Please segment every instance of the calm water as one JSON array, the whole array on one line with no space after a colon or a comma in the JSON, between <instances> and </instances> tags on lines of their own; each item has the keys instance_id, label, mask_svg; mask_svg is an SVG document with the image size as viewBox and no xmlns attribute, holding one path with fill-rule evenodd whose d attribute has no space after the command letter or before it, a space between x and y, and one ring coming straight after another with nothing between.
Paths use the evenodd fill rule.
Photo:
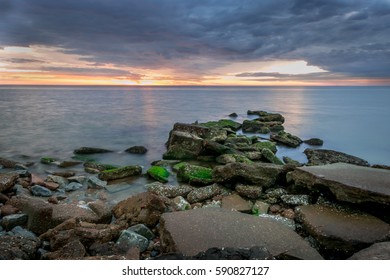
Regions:
<instances>
[{"instance_id":1,"label":"calm water","mask_svg":"<svg viewBox=\"0 0 390 280\"><path fill-rule=\"evenodd\" d=\"M22 154L38 160L41 156L51 156L63 159L71 158L73 149L83 146L93 146L111 149L116 153L101 156L106 163L121 164L141 164L147 167L150 162L161 158L169 132L175 122L199 122L228 118L228 114L235 112L240 116L236 120L240 122L248 118L246 114L247 110L263 110L282 113L286 119L285 130L303 138L318 137L325 141L323 148L333 149L362 157L371 163L386 164L390 165L390 87L155 87L151 88L123 87L13 87L1 86L0 91L0 157L19 158ZM306 161L302 151L308 146L304 145L298 149L280 148L278 155L288 155L301 161ZM150 151L145 155L140 156L126 154L122 151L133 145L145 145Z\"/></svg>"}]
</instances>

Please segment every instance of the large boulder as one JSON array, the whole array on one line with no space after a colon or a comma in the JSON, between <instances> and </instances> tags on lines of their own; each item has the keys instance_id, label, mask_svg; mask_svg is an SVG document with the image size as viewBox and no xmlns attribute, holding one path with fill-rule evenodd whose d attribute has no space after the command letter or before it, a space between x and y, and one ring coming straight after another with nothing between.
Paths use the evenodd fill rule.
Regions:
<instances>
[{"instance_id":1,"label":"large boulder","mask_svg":"<svg viewBox=\"0 0 390 280\"><path fill-rule=\"evenodd\" d=\"M288 180L298 187L306 188L312 191L325 194L330 192L337 200L354 203L366 203L368 202L390 206L390 170L372 168L343 163L335 163L330 165L297 167L295 171L288 173Z\"/></svg>"},{"instance_id":2,"label":"large boulder","mask_svg":"<svg viewBox=\"0 0 390 280\"><path fill-rule=\"evenodd\" d=\"M19 176L15 173L4 173L0 174L0 192L5 192L12 188L15 184Z\"/></svg>"},{"instance_id":3,"label":"large boulder","mask_svg":"<svg viewBox=\"0 0 390 280\"><path fill-rule=\"evenodd\" d=\"M279 132L274 134L271 134L271 135L270 139L281 144L291 147L298 147L303 141L298 137L289 133L282 131Z\"/></svg>"},{"instance_id":4,"label":"large boulder","mask_svg":"<svg viewBox=\"0 0 390 280\"><path fill-rule=\"evenodd\" d=\"M121 179L127 177L140 175L142 172L142 167L138 165L133 165L135 166L128 166L102 171L98 174L99 179L107 181L112 180Z\"/></svg>"},{"instance_id":5,"label":"large boulder","mask_svg":"<svg viewBox=\"0 0 390 280\"><path fill-rule=\"evenodd\" d=\"M304 152L308 159L308 165L322 165L341 162L344 163L355 164L353 165L369 166L369 163L363 159L350 155L344 153L331 150L321 149L305 149L305 151Z\"/></svg>"},{"instance_id":6,"label":"large boulder","mask_svg":"<svg viewBox=\"0 0 390 280\"><path fill-rule=\"evenodd\" d=\"M304 230L312 236L316 241L319 247L325 254L335 258L344 258L374 243L382 241L388 241L390 238L390 225L375 217L367 214L353 211L319 205L305 205L296 208L297 219L302 223Z\"/></svg>"},{"instance_id":7,"label":"large boulder","mask_svg":"<svg viewBox=\"0 0 390 280\"><path fill-rule=\"evenodd\" d=\"M164 213L160 220L160 234L162 249L164 253L174 252L183 254L185 256L193 256L214 247L219 248L233 247L234 248L249 248L257 246L266 247L273 256L283 258L306 259L322 259L321 255L296 233L292 230L276 222L251 215L219 209L207 208L168 213Z\"/></svg>"},{"instance_id":8,"label":"large boulder","mask_svg":"<svg viewBox=\"0 0 390 280\"><path fill-rule=\"evenodd\" d=\"M255 163L251 164L237 163L233 163L222 166L218 166L213 169L213 178L215 182L225 184L245 183L257 185L263 188L268 188L272 186L277 182L283 179L286 172L283 166L279 165L264 163Z\"/></svg>"},{"instance_id":9,"label":"large boulder","mask_svg":"<svg viewBox=\"0 0 390 280\"><path fill-rule=\"evenodd\" d=\"M203 139L196 135L183 131L171 131L167 149L163 156L163 159L193 159L197 157L201 153L203 145Z\"/></svg>"},{"instance_id":10,"label":"large boulder","mask_svg":"<svg viewBox=\"0 0 390 280\"><path fill-rule=\"evenodd\" d=\"M142 223L149 227L153 227L157 224L159 219L161 215L165 210L166 206L164 201L161 197L149 192L143 192L130 197L118 203L112 210L113 214L116 219L124 221L132 225Z\"/></svg>"}]
</instances>

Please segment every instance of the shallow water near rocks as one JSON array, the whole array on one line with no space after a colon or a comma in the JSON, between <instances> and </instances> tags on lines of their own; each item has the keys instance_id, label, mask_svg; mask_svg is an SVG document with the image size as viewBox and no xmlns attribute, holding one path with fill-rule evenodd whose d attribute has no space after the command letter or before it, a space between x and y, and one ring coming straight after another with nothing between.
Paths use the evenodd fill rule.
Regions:
<instances>
[{"instance_id":1,"label":"shallow water near rocks","mask_svg":"<svg viewBox=\"0 0 390 280\"><path fill-rule=\"evenodd\" d=\"M76 87L0 86L0 157L10 158L26 162L38 162L41 157L52 157L62 160L71 159L74 150L82 146L98 147L114 150L112 153L91 155L94 160L115 165L142 165L144 173L153 161L160 159L165 150L164 144L175 122L191 123L196 121L203 122L225 118L233 111L239 115L234 120L239 122L256 117L246 115L247 110L262 110L281 113L285 118L285 130L304 139L315 137L323 139L325 143L321 148L337 150L366 159L372 164L383 164L390 165L390 147L387 142L390 137L390 127L387 123L390 119L390 87L384 87ZM143 191L148 179L143 177L134 182L117 184L106 192L109 199L118 200L133 193ZM294 149L279 146L277 155L281 157L286 155L301 162L307 161L303 151L309 145L303 144L298 148ZM129 154L123 151L133 145L142 145L148 148L148 152L144 155ZM43 173L52 166L36 164L32 168L33 172ZM82 165L70 168L81 172ZM268 135L258 135L267 138Z\"/></svg>"}]
</instances>

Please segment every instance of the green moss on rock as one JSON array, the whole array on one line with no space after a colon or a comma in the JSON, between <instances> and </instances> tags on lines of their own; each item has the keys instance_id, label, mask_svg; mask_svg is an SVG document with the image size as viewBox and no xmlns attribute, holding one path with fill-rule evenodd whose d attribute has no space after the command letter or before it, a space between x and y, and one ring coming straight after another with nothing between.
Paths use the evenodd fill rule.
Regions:
<instances>
[{"instance_id":1,"label":"green moss on rock","mask_svg":"<svg viewBox=\"0 0 390 280\"><path fill-rule=\"evenodd\" d=\"M56 161L56 159L49 157L42 157L40 160L41 163L44 164L50 164Z\"/></svg>"},{"instance_id":2,"label":"green moss on rock","mask_svg":"<svg viewBox=\"0 0 390 280\"><path fill-rule=\"evenodd\" d=\"M138 165L134 165L136 166L126 166L124 167L107 170L101 171L98 176L100 180L106 180L104 181L119 179L127 177L132 176L140 175L142 172L142 167Z\"/></svg>"},{"instance_id":3,"label":"green moss on rock","mask_svg":"<svg viewBox=\"0 0 390 280\"><path fill-rule=\"evenodd\" d=\"M192 185L207 185L213 183L212 174L213 172L211 168L188 164L189 163L183 163L178 170L178 177L181 181L186 182Z\"/></svg>"},{"instance_id":4,"label":"green moss on rock","mask_svg":"<svg viewBox=\"0 0 390 280\"><path fill-rule=\"evenodd\" d=\"M159 166L153 166L147 170L147 174L154 179L163 183L164 183L168 182L168 178L170 175L170 174L166 168Z\"/></svg>"},{"instance_id":5,"label":"green moss on rock","mask_svg":"<svg viewBox=\"0 0 390 280\"><path fill-rule=\"evenodd\" d=\"M262 142L258 142L252 145L256 150L260 151L265 148L271 150L273 154L277 152L277 148L275 144L273 142L267 141L260 141Z\"/></svg>"}]
</instances>

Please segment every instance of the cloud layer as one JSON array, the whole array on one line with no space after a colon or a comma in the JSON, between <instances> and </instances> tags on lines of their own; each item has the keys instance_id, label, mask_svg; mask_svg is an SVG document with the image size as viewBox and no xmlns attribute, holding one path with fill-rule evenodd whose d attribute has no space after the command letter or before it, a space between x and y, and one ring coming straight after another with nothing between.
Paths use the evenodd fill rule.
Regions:
<instances>
[{"instance_id":1,"label":"cloud layer","mask_svg":"<svg viewBox=\"0 0 390 280\"><path fill-rule=\"evenodd\" d=\"M215 70L230 63L260 61L287 60L303 60L329 72L330 77L336 73L344 76L380 79L390 79L390 1L386 0L283 0L243 1L227 0L222 1L196 0L189 1L171 0L145 0L141 1L121 0L110 1L102 0L69 0L65 1L41 0L1 0L0 5L0 48L11 46L42 46L61 49L65 54L78 55L84 62L96 67L108 65L153 70L168 69L170 73L201 80L210 75L223 75ZM109 69L93 70L86 68L69 67L66 71L77 73L93 72L127 75L140 79L144 74ZM29 63L28 58L10 58L10 63ZM239 78L257 77L261 74L241 75L237 74ZM273 77L283 79L292 78L274 73ZM47 71L50 66L46 65L40 70ZM51 71L64 71L53 67ZM321 78L327 75L322 73Z\"/></svg>"}]
</instances>

